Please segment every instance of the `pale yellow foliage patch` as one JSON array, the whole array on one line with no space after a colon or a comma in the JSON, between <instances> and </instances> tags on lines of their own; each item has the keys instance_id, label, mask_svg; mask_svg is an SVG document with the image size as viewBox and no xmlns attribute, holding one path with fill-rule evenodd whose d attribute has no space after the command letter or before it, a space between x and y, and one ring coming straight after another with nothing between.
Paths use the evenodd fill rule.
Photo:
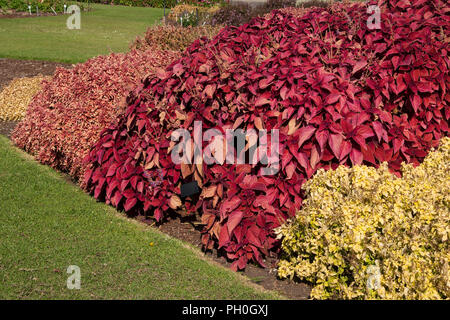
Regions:
<instances>
[{"instance_id":1,"label":"pale yellow foliage patch","mask_svg":"<svg viewBox=\"0 0 450 320\"><path fill-rule=\"evenodd\" d=\"M37 76L38 77L22 78L17 78L12 80L0 93L0 120L5 121L17 121L22 119L25 115L28 106L34 96L41 88L41 81L49 77Z\"/></svg>"},{"instance_id":2,"label":"pale yellow foliage patch","mask_svg":"<svg viewBox=\"0 0 450 320\"><path fill-rule=\"evenodd\" d=\"M411 165L402 165L403 177L399 178L389 172L386 163L377 169L365 166L345 167L327 171L321 170L303 186L306 196L303 206L294 219L277 229L277 233L282 239L283 254L278 267L278 275L282 278L296 278L308 281L313 285L311 296L318 299L336 298L351 299L450 299L449 263L450 259L450 138L442 138L440 150L430 152L422 164L415 168Z\"/></svg>"}]
</instances>

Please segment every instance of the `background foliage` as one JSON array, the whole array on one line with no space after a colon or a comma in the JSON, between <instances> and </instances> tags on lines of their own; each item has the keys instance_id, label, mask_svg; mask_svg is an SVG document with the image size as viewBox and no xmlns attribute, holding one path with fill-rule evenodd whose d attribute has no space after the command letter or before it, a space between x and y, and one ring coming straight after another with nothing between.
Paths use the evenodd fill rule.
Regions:
<instances>
[{"instance_id":1,"label":"background foliage","mask_svg":"<svg viewBox=\"0 0 450 320\"><path fill-rule=\"evenodd\" d=\"M210 39L220 32L223 26L211 26L207 25L203 26L190 26L184 27L177 25L158 25L148 29L144 37L137 37L135 41L131 45L131 49L135 48L141 50L145 50L152 48L163 50L183 51L196 40L204 37Z\"/></svg>"},{"instance_id":2,"label":"background foliage","mask_svg":"<svg viewBox=\"0 0 450 320\"><path fill-rule=\"evenodd\" d=\"M68 6L72 4L77 4L82 11L86 6L85 4L76 1L54 0L46 0L42 1L38 0L0 0L0 12L12 9L16 11L23 12L29 12L28 6L31 5L32 14L36 14L36 7L38 7L40 12L53 12L52 7L56 12L60 13L64 11L64 3Z\"/></svg>"}]
</instances>

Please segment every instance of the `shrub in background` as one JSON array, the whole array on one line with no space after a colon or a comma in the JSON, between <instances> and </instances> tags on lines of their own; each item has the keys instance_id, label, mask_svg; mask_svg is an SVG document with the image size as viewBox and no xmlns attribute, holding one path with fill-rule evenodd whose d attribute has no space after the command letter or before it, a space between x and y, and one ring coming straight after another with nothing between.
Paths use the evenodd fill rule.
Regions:
<instances>
[{"instance_id":1,"label":"shrub in background","mask_svg":"<svg viewBox=\"0 0 450 320\"><path fill-rule=\"evenodd\" d=\"M167 8L172 8L180 4L186 4L200 6L204 7L208 7L222 4L225 1L221 0L82 0L81 2L97 3L106 4L110 4L128 6L148 7L163 8L164 6Z\"/></svg>"},{"instance_id":2,"label":"shrub in background","mask_svg":"<svg viewBox=\"0 0 450 320\"><path fill-rule=\"evenodd\" d=\"M106 56L99 56L77 65L70 69L58 68L52 79L43 82L42 89L33 99L28 109L25 119L19 123L13 133L12 138L16 145L35 156L38 161L70 174L76 180L83 172L82 161L91 147L97 141L100 131L111 123L125 108L125 98L132 89L140 83L141 79L153 74L157 68L164 67L171 61L177 57L177 53L165 51L152 50L150 51L132 51L126 54L113 54Z\"/></svg>"},{"instance_id":3,"label":"shrub in background","mask_svg":"<svg viewBox=\"0 0 450 320\"><path fill-rule=\"evenodd\" d=\"M83 0L80 2L96 3L105 4L110 5L110 4L126 6L147 7L162 8L165 6L166 8L170 8L174 7L177 3L179 1L175 0Z\"/></svg>"},{"instance_id":4,"label":"shrub in background","mask_svg":"<svg viewBox=\"0 0 450 320\"><path fill-rule=\"evenodd\" d=\"M20 120L25 116L27 108L34 95L41 89L41 82L49 77L37 76L35 77L13 79L7 86L6 85L0 93L0 120L7 121L15 121Z\"/></svg>"},{"instance_id":5,"label":"shrub in background","mask_svg":"<svg viewBox=\"0 0 450 320\"><path fill-rule=\"evenodd\" d=\"M42 0L44 1L36 0L0 0L0 11L13 10L20 12L29 12L28 5L31 5L32 14L36 14L36 8L37 6L40 12L53 12L52 8L57 12L62 13L64 10L64 4L69 6L72 4L77 4L82 11L85 7L83 4L76 1L51 0Z\"/></svg>"},{"instance_id":6,"label":"shrub in background","mask_svg":"<svg viewBox=\"0 0 450 320\"><path fill-rule=\"evenodd\" d=\"M306 8L313 7L326 7L330 5L334 0L296 0L295 2L295 6L298 7Z\"/></svg>"},{"instance_id":7,"label":"shrub in background","mask_svg":"<svg viewBox=\"0 0 450 320\"><path fill-rule=\"evenodd\" d=\"M277 229L282 238L282 254L277 273L282 278L296 278L310 282L313 286L311 297L321 299L336 298L353 299L449 299L450 293L450 138L445 137L438 151L431 152L420 166L402 165L403 178L399 178L391 174L385 163L377 169L365 166L341 167L334 171L319 170L316 175L303 186L306 196L303 206L294 219Z\"/></svg>"},{"instance_id":8,"label":"shrub in background","mask_svg":"<svg viewBox=\"0 0 450 320\"><path fill-rule=\"evenodd\" d=\"M184 27L177 25L158 25L148 29L143 39L139 37L132 43L131 48L134 49L145 50L149 48L156 48L160 50L164 50L183 51L196 40L205 37L209 39L215 36L222 28L222 26L211 26L207 25L203 26L190 26Z\"/></svg>"},{"instance_id":9,"label":"shrub in background","mask_svg":"<svg viewBox=\"0 0 450 320\"><path fill-rule=\"evenodd\" d=\"M213 13L218 10L219 10L220 7L218 5L210 7L204 7L195 5L187 4L179 4L172 8L169 13L168 18L174 19L178 16L179 16L185 12L193 12L197 11L200 13Z\"/></svg>"},{"instance_id":10,"label":"shrub in background","mask_svg":"<svg viewBox=\"0 0 450 320\"><path fill-rule=\"evenodd\" d=\"M229 1L227 0L182 0L178 1L178 4L186 4L198 6L207 7L211 7L224 5Z\"/></svg>"},{"instance_id":11,"label":"shrub in background","mask_svg":"<svg viewBox=\"0 0 450 320\"><path fill-rule=\"evenodd\" d=\"M195 26L203 24L206 24L206 22L210 17L212 15L220 9L220 7L216 5L216 6L207 7L187 4L180 4L171 9L169 14L166 20L166 24L175 24L183 26Z\"/></svg>"},{"instance_id":12,"label":"shrub in background","mask_svg":"<svg viewBox=\"0 0 450 320\"><path fill-rule=\"evenodd\" d=\"M281 12L289 14L295 17L300 17L306 14L308 10L309 10L315 7L319 7L325 8L331 5L332 5L332 1L320 0L308 0L306 1L297 1L295 7L282 7L278 10ZM271 14L271 12L270 12L262 16L266 19L270 18Z\"/></svg>"},{"instance_id":13,"label":"shrub in background","mask_svg":"<svg viewBox=\"0 0 450 320\"><path fill-rule=\"evenodd\" d=\"M272 10L295 6L295 0L268 0L267 2L255 6L245 2L231 2L221 7L218 11L211 15L211 16L207 23L213 25L238 26L249 22L252 18L259 17L269 14Z\"/></svg>"}]
</instances>

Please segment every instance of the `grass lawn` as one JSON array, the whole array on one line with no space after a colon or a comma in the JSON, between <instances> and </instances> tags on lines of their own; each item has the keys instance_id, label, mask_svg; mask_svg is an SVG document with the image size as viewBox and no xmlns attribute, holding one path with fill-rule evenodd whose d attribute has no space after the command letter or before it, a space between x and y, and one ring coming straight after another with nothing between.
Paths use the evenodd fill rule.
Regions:
<instances>
[{"instance_id":1,"label":"grass lawn","mask_svg":"<svg viewBox=\"0 0 450 320\"><path fill-rule=\"evenodd\" d=\"M269 299L280 298L274 293L264 291L237 274L205 259L199 251L150 227L145 226L125 217L107 205L97 202L74 185L66 181L56 172L48 167L40 165L24 153L13 147L5 137L0 136L0 299L199 299ZM81 270L81 290L70 290L65 286L68 276L66 272L69 265L78 265Z\"/></svg>"},{"instance_id":2,"label":"grass lawn","mask_svg":"<svg viewBox=\"0 0 450 320\"><path fill-rule=\"evenodd\" d=\"M75 63L84 61L91 57L112 52L126 52L131 41L135 39L137 35L143 34L146 30L163 16L163 9L104 5L92 4L93 10L89 12L81 12L81 30L69 30L66 26L66 20L70 15L29 18L0 18L0 57L5 58L40 60Z\"/></svg>"}]
</instances>

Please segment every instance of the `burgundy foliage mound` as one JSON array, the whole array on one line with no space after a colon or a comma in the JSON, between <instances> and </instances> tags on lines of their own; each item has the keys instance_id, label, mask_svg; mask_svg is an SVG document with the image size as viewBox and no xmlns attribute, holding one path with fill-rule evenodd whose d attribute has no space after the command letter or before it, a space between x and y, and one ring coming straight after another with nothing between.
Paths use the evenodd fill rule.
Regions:
<instances>
[{"instance_id":1,"label":"burgundy foliage mound","mask_svg":"<svg viewBox=\"0 0 450 320\"><path fill-rule=\"evenodd\" d=\"M198 212L204 225L202 241L206 249L216 247L234 262L233 268L242 270L250 259L263 265L262 257L277 249L278 243L272 230L294 213L302 204L301 186L319 168L335 168L340 165L366 164L376 166L385 161L395 173L403 161L416 164L423 160L430 148L437 146L441 137L448 134L449 106L449 10L442 1L381 1L381 29L370 30L366 23L370 15L365 4L335 4L327 8L310 9L304 16L295 17L286 12L275 11L269 19L257 18L242 26L226 28L210 41L198 40L187 49L183 56L153 78L149 78L129 101L129 107L116 124L107 128L87 159L90 164L85 176L86 188L98 198L129 212L153 215L160 222L170 210L182 208L191 213ZM169 156L174 143L170 139L171 133L180 127L192 130L194 120L202 121L203 129L216 128L223 131L228 128L279 130L280 172L272 176L261 176L262 164L175 165ZM178 196L181 184L195 179L203 189L199 199L182 201ZM257 142L248 139L247 147Z\"/></svg>"},{"instance_id":2,"label":"burgundy foliage mound","mask_svg":"<svg viewBox=\"0 0 450 320\"><path fill-rule=\"evenodd\" d=\"M23 121L18 125L13 134L13 140L17 146L36 156L38 161L68 173L77 180L83 173L83 159L98 139L100 132L122 113L126 106L124 99L133 88L145 77L154 73L157 68L164 67L180 55L178 53L161 51L152 51L142 52L134 50L126 54L113 54L106 56L99 56L77 65L70 69L58 68L52 79L45 81L40 92L35 96L28 108L27 114Z\"/></svg>"}]
</instances>

